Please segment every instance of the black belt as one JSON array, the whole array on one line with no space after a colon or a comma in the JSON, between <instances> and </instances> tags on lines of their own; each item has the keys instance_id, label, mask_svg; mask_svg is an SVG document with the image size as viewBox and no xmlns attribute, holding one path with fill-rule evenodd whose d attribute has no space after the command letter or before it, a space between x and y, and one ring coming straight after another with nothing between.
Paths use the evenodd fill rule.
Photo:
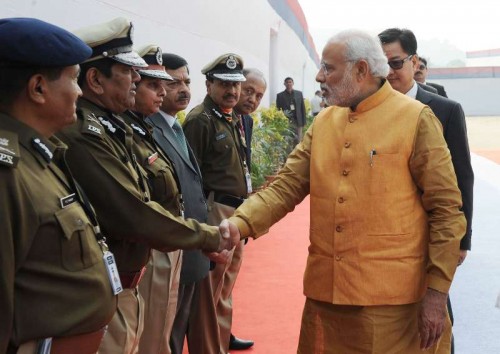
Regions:
<instances>
[{"instance_id":1,"label":"black belt","mask_svg":"<svg viewBox=\"0 0 500 354\"><path fill-rule=\"evenodd\" d=\"M146 268L147 267L143 267L140 271L136 272L128 273L119 272L120 280L124 289L132 289L138 286L145 272Z\"/></svg>"},{"instance_id":2,"label":"black belt","mask_svg":"<svg viewBox=\"0 0 500 354\"><path fill-rule=\"evenodd\" d=\"M234 208L238 208L245 200L245 198L233 196L234 195L222 194L214 193L214 201L218 203L233 207Z\"/></svg>"}]
</instances>

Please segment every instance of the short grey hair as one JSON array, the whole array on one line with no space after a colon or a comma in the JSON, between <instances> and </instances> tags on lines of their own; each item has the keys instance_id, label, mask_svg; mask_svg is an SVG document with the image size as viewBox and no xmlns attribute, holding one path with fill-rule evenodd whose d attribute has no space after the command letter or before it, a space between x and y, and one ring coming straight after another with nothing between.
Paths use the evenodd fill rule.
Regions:
<instances>
[{"instance_id":1,"label":"short grey hair","mask_svg":"<svg viewBox=\"0 0 500 354\"><path fill-rule=\"evenodd\" d=\"M381 43L378 38L360 30L354 30L353 29L343 31L331 37L328 43L340 43L345 45L346 49L345 57L349 61L357 61L363 59L367 61L372 75L381 78L386 78L389 73L389 68L385 54L383 52Z\"/></svg>"},{"instance_id":2,"label":"short grey hair","mask_svg":"<svg viewBox=\"0 0 500 354\"><path fill-rule=\"evenodd\" d=\"M262 79L266 86L267 88L267 82L263 73L263 72L258 69L254 68L244 68L243 70L243 74L245 77L245 78L250 74L254 75Z\"/></svg>"}]
</instances>

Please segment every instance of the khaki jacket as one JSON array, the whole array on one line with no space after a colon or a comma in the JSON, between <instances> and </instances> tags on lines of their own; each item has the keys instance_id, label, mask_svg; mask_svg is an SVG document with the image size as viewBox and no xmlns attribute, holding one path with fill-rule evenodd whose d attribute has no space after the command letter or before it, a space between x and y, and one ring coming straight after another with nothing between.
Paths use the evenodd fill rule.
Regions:
<instances>
[{"instance_id":1,"label":"khaki jacket","mask_svg":"<svg viewBox=\"0 0 500 354\"><path fill-rule=\"evenodd\" d=\"M396 92L386 82L380 90L360 103L354 113L347 108L331 107L321 112L307 133L302 143L294 150L274 183L267 189L246 201L237 211L232 219L239 227L243 236L257 237L288 212L310 192L311 207L310 248L304 279L304 292L307 297L336 304L375 305L406 304L418 301L428 287L447 293L457 265L460 239L465 234L465 219L461 210L461 198L448 149L442 135L440 124L428 107Z\"/></svg>"}]
</instances>

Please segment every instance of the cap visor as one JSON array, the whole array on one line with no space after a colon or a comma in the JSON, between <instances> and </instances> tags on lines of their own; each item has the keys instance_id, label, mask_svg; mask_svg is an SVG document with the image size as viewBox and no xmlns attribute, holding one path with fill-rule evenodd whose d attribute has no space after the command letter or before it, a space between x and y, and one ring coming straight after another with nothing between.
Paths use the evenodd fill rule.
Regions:
<instances>
[{"instance_id":1,"label":"cap visor","mask_svg":"<svg viewBox=\"0 0 500 354\"><path fill-rule=\"evenodd\" d=\"M220 80L225 81L229 81L242 82L246 81L246 79L243 74L239 73L229 74L231 73L216 73L212 76Z\"/></svg>"},{"instance_id":2,"label":"cap visor","mask_svg":"<svg viewBox=\"0 0 500 354\"><path fill-rule=\"evenodd\" d=\"M173 77L164 71L160 70L146 70L140 69L138 71L141 76L146 76L154 78L156 78L164 80L169 80L173 81L174 80Z\"/></svg>"},{"instance_id":3,"label":"cap visor","mask_svg":"<svg viewBox=\"0 0 500 354\"><path fill-rule=\"evenodd\" d=\"M123 64L131 66L140 67L147 67L148 65L137 53L132 51L133 52L121 53L117 54L111 57L109 57Z\"/></svg>"}]
</instances>

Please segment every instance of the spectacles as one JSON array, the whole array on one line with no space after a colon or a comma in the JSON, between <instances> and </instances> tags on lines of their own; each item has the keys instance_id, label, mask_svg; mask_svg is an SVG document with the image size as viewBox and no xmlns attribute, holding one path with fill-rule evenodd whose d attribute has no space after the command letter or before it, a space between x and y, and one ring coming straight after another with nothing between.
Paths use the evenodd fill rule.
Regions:
<instances>
[{"instance_id":1,"label":"spectacles","mask_svg":"<svg viewBox=\"0 0 500 354\"><path fill-rule=\"evenodd\" d=\"M419 70L423 70L427 68L426 67L424 64L420 64L419 66Z\"/></svg>"},{"instance_id":2,"label":"spectacles","mask_svg":"<svg viewBox=\"0 0 500 354\"><path fill-rule=\"evenodd\" d=\"M403 59L401 59L388 61L388 64L392 69L397 70L401 69L406 61L410 60L414 55L410 55Z\"/></svg>"},{"instance_id":3,"label":"spectacles","mask_svg":"<svg viewBox=\"0 0 500 354\"><path fill-rule=\"evenodd\" d=\"M323 71L323 74L326 76L328 76L330 73L332 69L331 66L322 61L321 60L320 66Z\"/></svg>"},{"instance_id":4,"label":"spectacles","mask_svg":"<svg viewBox=\"0 0 500 354\"><path fill-rule=\"evenodd\" d=\"M322 68L323 73L325 76L329 76L331 73L333 69L333 67L332 66L328 64L323 61L321 61L320 64L321 70ZM346 63L356 62L359 60L345 60Z\"/></svg>"}]
</instances>

